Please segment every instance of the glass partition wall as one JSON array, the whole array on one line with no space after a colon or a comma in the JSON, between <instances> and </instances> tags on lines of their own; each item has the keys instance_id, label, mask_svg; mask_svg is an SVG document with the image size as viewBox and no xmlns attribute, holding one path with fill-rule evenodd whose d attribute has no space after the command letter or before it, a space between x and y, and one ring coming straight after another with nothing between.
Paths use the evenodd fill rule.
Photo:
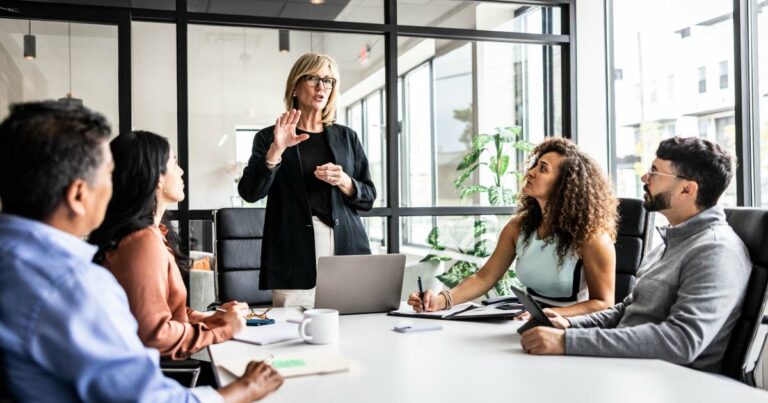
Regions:
<instances>
[{"instance_id":1,"label":"glass partition wall","mask_svg":"<svg viewBox=\"0 0 768 403\"><path fill-rule=\"evenodd\" d=\"M265 201L247 204L237 196L236 184L250 153L255 132L272 124L283 110L282 99L286 77L296 58L307 52L327 53L338 61L341 70L336 121L357 131L368 158L378 197L371 212L360 212L374 253L405 252L413 262L430 253L427 239L432 228L445 227L446 242L472 242L474 221L489 221L485 237L494 238L515 208L512 199L491 200L488 192L462 194L456 182L462 175L465 188L497 186L512 195L517 191L517 179L512 171L522 169L523 153L505 148L509 169L500 176L481 167L464 175L458 166L479 136L516 133L517 139L537 142L548 136L572 136L576 118L570 114L575 93L571 27L576 15L568 0L525 2L476 1L354 0L316 4L306 1L213 2L176 0L157 7L138 2L129 8L91 2L10 2L14 12L0 11L0 119L10 103L28 100L60 98L66 94L64 27L72 25L73 95L82 95L84 104L107 115L116 133L134 128L154 131L169 138L185 171L186 199L171 213L188 248L210 252L213 211L226 207L264 207ZM23 59L23 36L29 34L29 18L37 38L38 60ZM477 162L490 163L490 149Z\"/></svg>"}]
</instances>

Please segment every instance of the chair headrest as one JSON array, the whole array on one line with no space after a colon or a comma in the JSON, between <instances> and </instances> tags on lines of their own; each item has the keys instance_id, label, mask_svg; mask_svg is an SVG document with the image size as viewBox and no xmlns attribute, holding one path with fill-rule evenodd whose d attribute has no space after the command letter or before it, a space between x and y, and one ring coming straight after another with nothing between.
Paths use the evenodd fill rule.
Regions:
<instances>
[{"instance_id":1,"label":"chair headrest","mask_svg":"<svg viewBox=\"0 0 768 403\"><path fill-rule=\"evenodd\" d=\"M726 219L729 224L745 244L749 252L753 264L764 267L768 267L768 239L768 209L738 207L740 208L725 208Z\"/></svg>"},{"instance_id":2,"label":"chair headrest","mask_svg":"<svg viewBox=\"0 0 768 403\"><path fill-rule=\"evenodd\" d=\"M265 209L261 208L224 208L216 211L215 217L216 227L216 239L230 239L259 238L263 237L263 230L265 218Z\"/></svg>"},{"instance_id":3,"label":"chair headrest","mask_svg":"<svg viewBox=\"0 0 768 403\"><path fill-rule=\"evenodd\" d=\"M643 237L646 218L648 213L646 211L643 207L643 201L639 199L620 198L618 210L620 215L618 235Z\"/></svg>"}]
</instances>

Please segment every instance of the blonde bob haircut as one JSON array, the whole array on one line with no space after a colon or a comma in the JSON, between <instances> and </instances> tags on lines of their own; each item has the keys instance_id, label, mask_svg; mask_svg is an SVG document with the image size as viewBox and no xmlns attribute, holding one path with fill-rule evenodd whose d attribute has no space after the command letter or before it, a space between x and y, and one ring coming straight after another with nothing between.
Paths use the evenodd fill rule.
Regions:
<instances>
[{"instance_id":1,"label":"blonde bob haircut","mask_svg":"<svg viewBox=\"0 0 768 403\"><path fill-rule=\"evenodd\" d=\"M314 75L326 65L328 65L336 82L328 98L328 100L322 112L322 121L324 125L330 125L334 123L335 119L335 102L337 97L339 84L339 71L338 66L334 59L327 55L316 53L306 53L299 58L293 66L287 79L286 84L284 99L286 110L299 109L298 100L292 95L300 80L306 75Z\"/></svg>"}]
</instances>

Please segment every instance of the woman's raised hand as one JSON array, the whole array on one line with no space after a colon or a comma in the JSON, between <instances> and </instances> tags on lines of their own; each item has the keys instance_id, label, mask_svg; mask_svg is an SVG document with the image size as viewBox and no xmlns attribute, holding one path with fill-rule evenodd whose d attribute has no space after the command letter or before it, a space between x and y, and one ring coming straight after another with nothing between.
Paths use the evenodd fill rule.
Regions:
<instances>
[{"instance_id":1,"label":"woman's raised hand","mask_svg":"<svg viewBox=\"0 0 768 403\"><path fill-rule=\"evenodd\" d=\"M285 112L280 116L278 117L275 124L274 133L273 144L278 150L282 151L289 147L291 147L309 138L309 135L305 133L297 135L296 128L302 111L294 109Z\"/></svg>"}]
</instances>

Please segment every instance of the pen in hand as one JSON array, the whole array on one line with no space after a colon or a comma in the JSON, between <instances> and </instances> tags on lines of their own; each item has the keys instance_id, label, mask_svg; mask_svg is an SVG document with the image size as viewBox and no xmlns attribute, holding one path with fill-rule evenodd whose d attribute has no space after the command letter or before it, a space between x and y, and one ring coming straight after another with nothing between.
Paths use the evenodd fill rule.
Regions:
<instances>
[{"instance_id":1,"label":"pen in hand","mask_svg":"<svg viewBox=\"0 0 768 403\"><path fill-rule=\"evenodd\" d=\"M420 276L417 278L419 293L421 301L422 309L424 311L426 311L424 297L424 293L422 285L421 277Z\"/></svg>"},{"instance_id":2,"label":"pen in hand","mask_svg":"<svg viewBox=\"0 0 768 403\"><path fill-rule=\"evenodd\" d=\"M244 317L246 317L248 313L243 310L241 310L237 312L239 316ZM217 312L226 313L229 311L225 309L220 307L217 307L216 310Z\"/></svg>"}]
</instances>

